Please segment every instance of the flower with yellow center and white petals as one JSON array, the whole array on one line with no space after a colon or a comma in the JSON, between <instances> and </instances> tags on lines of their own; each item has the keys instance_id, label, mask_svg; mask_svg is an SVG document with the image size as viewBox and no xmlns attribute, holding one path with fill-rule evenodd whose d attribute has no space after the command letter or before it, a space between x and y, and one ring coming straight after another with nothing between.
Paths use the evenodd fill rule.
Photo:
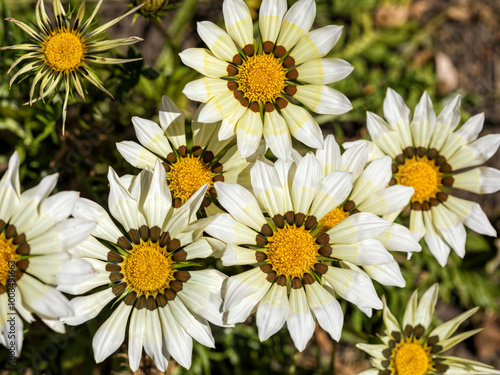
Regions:
<instances>
[{"instance_id":1,"label":"flower with yellow center and white petals","mask_svg":"<svg viewBox=\"0 0 500 375\"><path fill-rule=\"evenodd\" d=\"M221 127L221 123L209 124L202 124L198 122L198 116L201 108L195 113L191 126L193 135L191 140L186 137L184 113L166 95L162 99L159 118L160 125L152 121L133 116L132 121L140 144L130 141L124 141L117 144L118 150L127 161L135 167L143 169L147 167L154 169L157 160L161 161L166 171L166 178L173 197L172 203L174 207L180 207L202 186L208 183L209 187L201 206L207 216L221 210L216 207L217 192L213 184L218 181L245 183L248 179L249 169L253 162L251 158L243 159L237 149L232 136L222 141L218 141L218 132ZM259 149L260 154L264 152L264 144Z\"/></svg>"},{"instance_id":2,"label":"flower with yellow center and white petals","mask_svg":"<svg viewBox=\"0 0 500 375\"><path fill-rule=\"evenodd\" d=\"M53 0L54 24L46 13L43 0L38 0L36 7L36 20L38 28L34 29L22 22L11 18L6 18L17 25L32 38L33 43L1 47L0 50L25 50L32 51L23 55L13 62L8 73L24 60L33 60L22 67L11 79L10 86L14 83L17 78L26 73L30 73L35 76L31 87L29 105L38 100L43 100L57 90L63 81L65 90L64 102L62 111L63 127L63 133L66 119L66 110L72 85L84 100L85 98L81 80L83 78L91 84L113 97L104 87L89 63L94 64L113 64L131 62L139 59L128 59L104 58L98 54L120 46L130 45L138 42L143 39L136 37L123 38L114 40L103 40L101 35L104 31L141 7L141 5L129 11L123 15L91 31L87 30L104 0L99 1L90 18L84 21L86 7L84 0L77 12L72 26L70 25L71 15L67 15L60 0ZM34 92L38 84L40 84L39 97L34 99Z\"/></svg>"},{"instance_id":3,"label":"flower with yellow center and white petals","mask_svg":"<svg viewBox=\"0 0 500 375\"><path fill-rule=\"evenodd\" d=\"M243 322L253 310L257 311L257 323L260 339L265 340L275 333L286 323L296 347L302 352L314 332L315 321L337 341L340 337L344 315L335 294L355 304L367 314L371 314L371 308L380 309L382 305L369 276L359 266L383 265L394 259L377 238L391 226L390 222L368 212L364 212L348 215L332 228L325 231L323 221L336 208L344 204L352 189L351 172L333 171L323 177L320 163L313 154L309 153L298 162L280 160L271 166L262 160L257 160L251 171L251 183L254 195L240 185L219 182L215 183L220 203L230 213L221 215L206 228L206 232L227 244L222 259L223 265L255 265L250 270L229 278L226 285L223 308L227 324Z\"/></svg>"},{"instance_id":4,"label":"flower with yellow center and white petals","mask_svg":"<svg viewBox=\"0 0 500 375\"><path fill-rule=\"evenodd\" d=\"M207 219L196 221L196 214L203 200L209 184L205 182L179 209L172 206L172 195L168 188L166 171L158 159L153 172L147 167L126 187L111 168L108 175L110 186L109 207L112 214L125 230L121 231L102 207L87 199L79 199L72 213L74 217L96 220L97 224L92 236L75 250L78 255L91 262L97 274L94 278L73 287L61 288L65 293L76 294L92 293L70 300L76 316L64 319L67 324L76 325L96 317L105 306L110 303L114 311L96 333L93 339L95 362L101 362L121 346L128 328L128 342L129 364L134 372L138 369L143 348L162 372L166 370L170 354L182 366L189 368L191 364L192 342L193 338L205 346L214 347L214 341L207 320L214 324L223 325L219 309L222 302L220 289L226 276L214 269L191 270L193 265L202 266L191 259L204 258L212 255L212 246L220 246L215 239L202 237L203 230L217 215Z\"/></svg>"},{"instance_id":5,"label":"flower with yellow center and white petals","mask_svg":"<svg viewBox=\"0 0 500 375\"><path fill-rule=\"evenodd\" d=\"M256 152L263 134L268 148L280 159L287 160L292 150L290 134L311 148L322 148L323 137L319 126L307 110L290 102L292 96L318 114L342 114L352 109L350 101L341 93L326 85L346 78L354 68L344 60L333 58L324 58L333 48L341 35L342 27L330 25L310 32L316 13L315 0L299 0L287 11L287 0L264 0L261 5L259 17L260 42L254 41L252 20L249 9L243 0L224 0L223 13L227 32L209 21L198 22L198 33L210 50L195 48L188 49L180 53L181 61L207 77L188 83L183 91L190 99L207 103L200 114L199 121L206 123L222 121L219 138L224 139L236 133L239 152L245 158Z\"/></svg>"},{"instance_id":6,"label":"flower with yellow center and white petals","mask_svg":"<svg viewBox=\"0 0 500 375\"><path fill-rule=\"evenodd\" d=\"M76 256L71 256L68 251L88 238L95 226L95 222L84 219L68 218L78 198L78 193L74 191L60 192L49 197L57 182L58 174L48 175L36 186L22 193L19 178L19 157L16 151L11 157L6 171L0 181L0 343L10 349L17 358L20 354L23 342L23 319L29 323L35 320L34 314L55 331L65 333L65 327L59 319L73 315L73 310L68 300L56 287L77 285L92 277L94 273L90 264Z\"/></svg>"},{"instance_id":7,"label":"flower with yellow center and white petals","mask_svg":"<svg viewBox=\"0 0 500 375\"><path fill-rule=\"evenodd\" d=\"M438 283L425 292L419 302L417 291L413 293L407 305L401 326L384 301L383 319L386 327L384 336L379 336L384 344L357 344L357 347L372 356L371 361L374 368L364 371L358 375L435 375L458 374L491 375L500 374L500 372L492 367L476 361L456 357L441 355L445 351L482 330L478 329L461 333L452 337L459 325L478 311L478 307L469 310L451 320L433 328L431 324L438 295Z\"/></svg>"},{"instance_id":8,"label":"flower with yellow center and white petals","mask_svg":"<svg viewBox=\"0 0 500 375\"><path fill-rule=\"evenodd\" d=\"M462 258L465 254L466 233L464 224L478 233L493 236L497 233L478 204L452 195L455 188L481 194L497 192L500 188L500 171L490 167L477 167L492 157L500 145L500 134L492 134L478 138L484 122L484 114L479 114L472 117L457 130L460 119L460 97L458 96L436 116L429 96L424 92L410 123L410 110L405 104L403 98L391 89L388 89L384 104L384 111L387 122L375 114L368 112L367 125L372 141L359 141L344 143L345 148L367 143L371 159L378 158L388 154L392 160L392 177L390 185L398 184L414 188L415 191L410 200L410 221L409 228L416 240L424 238L431 252L442 266L446 265L451 248ZM388 216L394 220L402 209Z\"/></svg>"}]
</instances>

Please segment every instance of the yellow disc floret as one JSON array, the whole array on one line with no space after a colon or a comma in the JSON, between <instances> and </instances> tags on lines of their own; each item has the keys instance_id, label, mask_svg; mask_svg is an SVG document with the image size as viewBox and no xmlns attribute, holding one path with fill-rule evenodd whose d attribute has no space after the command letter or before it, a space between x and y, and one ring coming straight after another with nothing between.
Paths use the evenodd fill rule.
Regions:
<instances>
[{"instance_id":1,"label":"yellow disc floret","mask_svg":"<svg viewBox=\"0 0 500 375\"><path fill-rule=\"evenodd\" d=\"M17 257L16 252L17 246L12 243L13 239L7 239L4 233L0 233L0 284L5 286L9 277L9 272L12 268L11 267L11 262L16 260Z\"/></svg>"},{"instance_id":2,"label":"yellow disc floret","mask_svg":"<svg viewBox=\"0 0 500 375\"><path fill-rule=\"evenodd\" d=\"M179 158L177 162L171 165L168 179L169 187L173 194L174 198L180 198L183 203L190 198L199 188L208 183L211 185L213 184L213 174L210 169L199 157L188 156L184 158Z\"/></svg>"},{"instance_id":3,"label":"yellow disc floret","mask_svg":"<svg viewBox=\"0 0 500 375\"><path fill-rule=\"evenodd\" d=\"M160 293L169 286L170 282L174 279L172 267L173 261L168 253L156 243L153 243L149 242L134 246L129 256L125 259L123 269L125 281L132 286L134 291L139 295L143 294L150 295L156 295L156 293Z\"/></svg>"},{"instance_id":4,"label":"yellow disc floret","mask_svg":"<svg viewBox=\"0 0 500 375\"><path fill-rule=\"evenodd\" d=\"M412 202L421 202L429 201L430 198L434 198L440 190L441 182L441 174L439 171L439 167L435 165L434 161L430 160L426 157L419 157L415 158L407 159L403 165L399 166L399 169L396 178L398 184L412 187L416 190L411 199Z\"/></svg>"},{"instance_id":5,"label":"yellow disc floret","mask_svg":"<svg viewBox=\"0 0 500 375\"><path fill-rule=\"evenodd\" d=\"M416 343L404 343L396 352L394 360L394 364L398 375L423 375L427 374L429 367L429 355L422 346Z\"/></svg>"},{"instance_id":6,"label":"yellow disc floret","mask_svg":"<svg viewBox=\"0 0 500 375\"><path fill-rule=\"evenodd\" d=\"M319 245L315 244L315 239L311 236L310 232L302 227L297 228L295 224L291 226L287 225L282 229L278 229L272 236L268 238L268 249L266 262L270 264L277 275L284 275L288 277L301 277L312 268L318 262L317 258Z\"/></svg>"},{"instance_id":7,"label":"yellow disc floret","mask_svg":"<svg viewBox=\"0 0 500 375\"><path fill-rule=\"evenodd\" d=\"M321 234L329 230L334 227L339 223L349 216L349 212L345 212L342 208L338 207L331 211L320 220L320 224L324 224L321 230Z\"/></svg>"},{"instance_id":8,"label":"yellow disc floret","mask_svg":"<svg viewBox=\"0 0 500 375\"><path fill-rule=\"evenodd\" d=\"M57 33L49 38L45 45L44 52L46 61L53 70L64 72L70 71L80 66L81 63L84 57L85 47L81 38L71 32L65 31L63 32Z\"/></svg>"},{"instance_id":9,"label":"yellow disc floret","mask_svg":"<svg viewBox=\"0 0 500 375\"><path fill-rule=\"evenodd\" d=\"M238 77L239 90L241 90L250 102L257 102L262 105L268 102L273 102L284 92L286 76L286 72L281 63L274 56L265 54L252 56L240 66Z\"/></svg>"}]
</instances>

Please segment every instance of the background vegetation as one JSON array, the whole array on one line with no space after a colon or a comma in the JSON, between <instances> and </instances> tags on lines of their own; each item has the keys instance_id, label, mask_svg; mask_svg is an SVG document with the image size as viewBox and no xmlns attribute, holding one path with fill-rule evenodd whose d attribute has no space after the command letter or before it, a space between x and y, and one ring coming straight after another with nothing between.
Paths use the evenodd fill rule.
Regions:
<instances>
[{"instance_id":1,"label":"background vegetation","mask_svg":"<svg viewBox=\"0 0 500 375\"><path fill-rule=\"evenodd\" d=\"M56 172L60 174L58 190L75 190L106 207L108 188L106 173L110 164L120 175L139 172L126 163L116 150L115 143L124 140L136 140L131 121L132 115L157 120L161 95L169 95L191 118L196 106L182 94L183 85L199 76L196 72L182 65L177 53L185 48L203 45L196 33L196 21L211 20L222 25L222 0L183 0L158 19L138 17L133 25L131 16L109 30L113 37L140 36L145 40L133 48L116 51L123 56L143 56L143 61L98 70L108 90L116 96L114 100L90 86L86 103L75 97L77 103L69 106L65 135L61 134L61 117L62 95L57 93L49 102L26 106L31 80L26 79L9 89L7 70L16 56L15 51L3 51L0 60L0 171L4 171L9 156L17 149L23 161L21 178L24 189L34 186L43 176ZM315 27L331 24L344 25L343 36L330 55L348 60L356 68L350 76L333 86L351 98L354 109L343 116L318 116L325 134L334 133L340 142L366 136L365 110L381 114L386 88L391 87L403 95L412 111L425 89L430 95L438 111L459 92L462 96L462 123L472 114L485 111L486 122L483 134L500 132L500 28L500 4L495 0L318 0ZM217 346L213 351L195 344L192 369L186 370L172 362L168 372L175 374L355 374L370 366L364 354L353 347L356 342L375 342L374 333L381 329L381 314L376 312L370 320L353 306L344 303L345 321L341 342L337 344L319 328L304 352L298 353L285 329L265 342L259 342L254 318L232 329L213 328ZM466 257L462 260L452 253L447 268L441 268L426 248L409 261L404 257L399 258L407 284L405 289L376 286L380 295L385 294L395 315L400 316L408 298L417 284L423 291L436 282L440 283L439 320L446 320L478 304L482 309L462 329L485 327L483 332L453 349L453 354L482 361L500 368L500 321L498 313L500 292L500 245L494 240L469 232ZM91 344L93 334L111 312L105 310L98 318L78 327L68 327L68 335L55 334L41 322L33 322L25 338L23 351L16 370L0 370L0 374L128 374L126 345L101 364L95 365ZM25 34L3 18L10 17L33 23L35 0L3 0L0 5L0 46L24 43ZM479 197L463 194L468 198L479 201L497 230L500 230L499 194ZM98 16L101 23L126 12L128 1L106 0ZM146 357L139 373L157 374L150 359ZM260 0L246 0L256 19ZM7 349L0 349L0 369L6 367ZM487 164L499 169L500 157L498 153ZM237 273L237 268L223 270L228 274ZM89 9L97 2L90 0ZM71 0L73 9L78 0Z\"/></svg>"}]
</instances>

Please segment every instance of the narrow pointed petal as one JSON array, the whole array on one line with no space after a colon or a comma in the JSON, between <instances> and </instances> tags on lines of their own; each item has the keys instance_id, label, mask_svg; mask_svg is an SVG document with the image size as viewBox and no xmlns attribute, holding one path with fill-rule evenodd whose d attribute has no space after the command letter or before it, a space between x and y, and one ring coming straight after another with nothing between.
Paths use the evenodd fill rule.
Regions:
<instances>
[{"instance_id":1,"label":"narrow pointed petal","mask_svg":"<svg viewBox=\"0 0 500 375\"><path fill-rule=\"evenodd\" d=\"M289 308L288 297L286 288L275 283L260 302L257 309L256 320L258 329L259 339L263 342L279 331L283 326L286 321Z\"/></svg>"},{"instance_id":2,"label":"narrow pointed petal","mask_svg":"<svg viewBox=\"0 0 500 375\"><path fill-rule=\"evenodd\" d=\"M234 56L238 55L238 51L232 39L222 28L209 21L202 21L197 23L197 31L201 38L217 58L230 62L231 62Z\"/></svg>"},{"instance_id":3,"label":"narrow pointed petal","mask_svg":"<svg viewBox=\"0 0 500 375\"><path fill-rule=\"evenodd\" d=\"M323 57L331 51L338 41L342 32L343 27L334 25L329 25L324 27L314 30L302 36L293 50L292 55L295 60L296 65L303 63L303 62Z\"/></svg>"},{"instance_id":4,"label":"narrow pointed petal","mask_svg":"<svg viewBox=\"0 0 500 375\"><path fill-rule=\"evenodd\" d=\"M259 27L261 35L262 42L270 41L274 43L278 36L280 30L282 19L287 9L287 4L286 0L280 0L276 1L270 0L263 0L261 4L259 15Z\"/></svg>"},{"instance_id":5,"label":"narrow pointed petal","mask_svg":"<svg viewBox=\"0 0 500 375\"><path fill-rule=\"evenodd\" d=\"M304 34L308 32L313 24L316 14L316 3L312 0L300 0L293 5L284 16L279 36L276 45L285 47L288 51L295 45Z\"/></svg>"},{"instance_id":6,"label":"narrow pointed petal","mask_svg":"<svg viewBox=\"0 0 500 375\"><path fill-rule=\"evenodd\" d=\"M260 113L256 113L248 109L238 122L236 131L237 139L238 149L242 157L246 158L254 154L258 147L259 146L263 131L263 122Z\"/></svg>"},{"instance_id":7,"label":"narrow pointed petal","mask_svg":"<svg viewBox=\"0 0 500 375\"><path fill-rule=\"evenodd\" d=\"M221 60L211 55L206 49L198 48L190 48L179 53L180 58L184 64L196 70L200 73L208 77L215 78L223 77L227 75L227 71L228 63Z\"/></svg>"},{"instance_id":8,"label":"narrow pointed petal","mask_svg":"<svg viewBox=\"0 0 500 375\"><path fill-rule=\"evenodd\" d=\"M303 351L312 336L314 332L315 322L314 318L309 307L305 291L303 288L295 289L290 289L289 307L289 311L287 319L287 326L294 344L299 351Z\"/></svg>"},{"instance_id":9,"label":"narrow pointed petal","mask_svg":"<svg viewBox=\"0 0 500 375\"><path fill-rule=\"evenodd\" d=\"M333 295L329 292L317 282L305 286L306 293L308 304L319 324L334 340L339 341L341 335L343 323L343 313L340 305Z\"/></svg>"},{"instance_id":10,"label":"narrow pointed petal","mask_svg":"<svg viewBox=\"0 0 500 375\"><path fill-rule=\"evenodd\" d=\"M323 85L339 81L345 78L353 71L354 67L346 61L338 58L326 58L322 59L308 60L296 68L298 73L299 80L310 84Z\"/></svg>"},{"instance_id":11,"label":"narrow pointed petal","mask_svg":"<svg viewBox=\"0 0 500 375\"><path fill-rule=\"evenodd\" d=\"M264 124L263 133L267 146L270 148L274 155L281 159L286 160L289 158L292 148L292 143L290 134L285 119L276 111L264 113Z\"/></svg>"},{"instance_id":12,"label":"narrow pointed petal","mask_svg":"<svg viewBox=\"0 0 500 375\"><path fill-rule=\"evenodd\" d=\"M246 45L253 44L253 27L251 15L248 7L243 0L225 0L223 3L223 13L225 25L229 35L237 42L240 48L244 48Z\"/></svg>"},{"instance_id":13,"label":"narrow pointed petal","mask_svg":"<svg viewBox=\"0 0 500 375\"><path fill-rule=\"evenodd\" d=\"M286 121L292 135L299 141L312 148L321 148L323 145L323 136L320 128L318 124L310 114L308 111L303 108L290 103L281 111Z\"/></svg>"},{"instance_id":14,"label":"narrow pointed petal","mask_svg":"<svg viewBox=\"0 0 500 375\"><path fill-rule=\"evenodd\" d=\"M311 85L296 85L297 91L294 98L302 102L313 111L319 114L330 114L337 115L345 113L352 109L352 105L347 97L343 94L336 90L324 85Z\"/></svg>"}]
</instances>

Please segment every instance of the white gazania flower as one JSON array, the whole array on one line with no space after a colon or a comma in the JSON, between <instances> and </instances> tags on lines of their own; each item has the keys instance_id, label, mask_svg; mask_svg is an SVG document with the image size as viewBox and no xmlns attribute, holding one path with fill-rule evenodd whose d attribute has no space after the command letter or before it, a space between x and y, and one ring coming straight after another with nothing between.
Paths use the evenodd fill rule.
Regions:
<instances>
[{"instance_id":1,"label":"white gazania flower","mask_svg":"<svg viewBox=\"0 0 500 375\"><path fill-rule=\"evenodd\" d=\"M252 20L249 9L243 0L224 0L223 13L227 32L209 21L198 22L198 33L210 50L195 48L188 49L180 53L181 61L207 77L189 83L183 91L190 99L207 103L200 115L199 122L213 122L222 120L223 124L219 136L220 140L236 132L239 151L244 158L255 152L263 135L269 148L279 158L287 160L292 150L290 134L309 147L320 148L323 144L323 137L319 126L307 110L290 102L291 97L303 103L313 111L322 114L342 114L352 109L350 101L341 93L326 85L342 79L352 72L353 67L344 60L333 58L324 58L336 44L341 34L342 27L331 25L309 32L316 15L315 0L299 0L287 11L287 0L264 0L260 8L258 41L254 41Z\"/></svg>"},{"instance_id":2,"label":"white gazania flower","mask_svg":"<svg viewBox=\"0 0 500 375\"><path fill-rule=\"evenodd\" d=\"M58 318L73 315L73 310L69 302L63 294L54 288L58 285L71 286L83 282L94 275L91 265L75 256L71 256L67 251L87 239L95 226L95 222L77 218L69 218L79 194L74 191L66 191L49 196L56 184L58 178L57 174L47 176L36 186L21 193L19 178L19 157L16 151L9 160L8 169L0 181L0 343L19 356L22 348L23 338L23 319L29 323L34 322L34 313L53 330L64 334L65 328Z\"/></svg>"},{"instance_id":3,"label":"white gazania flower","mask_svg":"<svg viewBox=\"0 0 500 375\"><path fill-rule=\"evenodd\" d=\"M84 92L81 82L82 78L109 95L113 97L104 87L95 72L89 64L113 64L130 62L138 59L128 59L106 58L99 56L101 53L120 46L130 45L143 40L137 37L131 37L112 40L103 40L102 35L104 31L141 7L142 5L132 9L123 15L90 31L88 29L104 0L99 1L90 17L84 22L84 17L86 8L85 1L82 1L71 27L71 14L67 15L60 0L53 0L54 24L47 15L43 0L38 0L36 7L36 17L37 29L33 28L20 21L10 18L5 19L14 23L30 36L32 43L1 47L0 50L12 49L30 51L13 62L8 73L21 62L25 60L34 60L23 66L11 79L10 86L20 76L26 73L30 73L35 76L31 87L29 105L38 100L42 100L57 90L62 82L65 88L65 96L62 113L63 123L63 133L66 116L66 109L72 86L84 100ZM34 90L39 83L39 97L33 101Z\"/></svg>"},{"instance_id":4,"label":"white gazania flower","mask_svg":"<svg viewBox=\"0 0 500 375\"><path fill-rule=\"evenodd\" d=\"M129 364L134 372L138 369L143 347L161 371L165 371L170 355L182 366L190 368L193 338L205 346L214 347L214 342L208 322L223 325L220 311L222 283L226 277L215 269L190 270L195 264L192 259L209 257L212 253L211 240L200 237L203 231L212 218L196 221L196 213L203 199L208 184L203 185L181 208L173 208L171 195L167 186L165 170L158 161L153 173L148 169L143 170L128 189L111 168L108 175L110 185L109 210L126 232L119 230L105 210L94 202L84 199L78 199L72 216L96 220L97 224L92 237L79 246L76 253L91 262L98 276L77 286L59 289L71 294L93 293L70 300L76 316L65 319L66 324L77 325L95 317L111 301L114 312L98 330L93 339L95 362L101 362L121 346L128 328L128 342Z\"/></svg>"},{"instance_id":5,"label":"white gazania flower","mask_svg":"<svg viewBox=\"0 0 500 375\"><path fill-rule=\"evenodd\" d=\"M438 284L434 284L418 301L417 290L413 293L407 305L401 326L391 312L384 301L383 319L386 327L384 334L379 336L384 344L357 344L357 347L372 356L371 361L374 368L364 371L358 375L489 375L500 374L500 372L492 367L479 362L462 358L442 355L446 351L466 339L483 330L479 329L465 332L452 336L461 323L478 311L479 307L474 308L432 329L431 323L438 295Z\"/></svg>"},{"instance_id":6,"label":"white gazania flower","mask_svg":"<svg viewBox=\"0 0 500 375\"><path fill-rule=\"evenodd\" d=\"M234 139L233 135L222 141L218 141L217 134L221 127L221 123L207 124L202 124L198 122L199 109L195 114L192 124L192 139L186 139L184 114L167 96L163 96L160 112L160 126L155 122L137 117L133 117L132 121L140 144L130 141L124 141L117 144L118 150L127 161L135 167L143 169L149 167L153 169L159 159L165 168L168 186L172 193L173 198L172 202L174 207L179 207L184 203L205 184L209 184L209 188L203 200L202 206L208 216L218 211L212 203L216 201L217 193L213 186L216 181L235 182L242 184L248 184L251 159L243 159L237 149L236 145L227 150ZM264 152L263 145L260 153Z\"/></svg>"},{"instance_id":7,"label":"white gazania flower","mask_svg":"<svg viewBox=\"0 0 500 375\"><path fill-rule=\"evenodd\" d=\"M458 96L436 117L431 101L427 93L423 94L410 123L410 109L405 104L401 96L389 88L384 103L384 112L387 122L375 114L368 112L366 124L373 142L359 141L343 144L347 147L367 142L372 158L389 155L393 160L391 185L398 184L412 187L416 190L410 201L410 229L417 240L424 238L431 252L442 266L446 265L451 247L462 258L465 254L466 232L463 223L480 234L496 236L496 232L489 222L479 204L453 196L454 189L461 189L476 193L492 193L500 190L500 170L488 167L476 167L489 159L497 150L500 144L500 134L493 134L477 139L484 123L484 114L474 115L456 131L460 118L460 97ZM397 216L400 212L396 212L392 217Z\"/></svg>"},{"instance_id":8,"label":"white gazania flower","mask_svg":"<svg viewBox=\"0 0 500 375\"><path fill-rule=\"evenodd\" d=\"M382 308L382 303L375 290L370 277L359 266L379 265L394 261L393 257L376 238L392 226L390 222L368 212L361 212L347 217L334 227L324 232L321 220L330 212L344 202L352 190L351 173L343 171L333 171L323 178L319 161L310 152L298 164L280 161L273 167L260 160L251 168L251 182L255 196L238 184L216 183L219 201L230 214L222 214L207 227L206 232L227 244L222 260L224 265L255 265L250 270L229 278L225 290L223 309L227 324L243 322L253 310L257 311L257 323L260 339L265 340L275 333L286 323L296 347L302 352L313 333L316 322L336 340L340 338L344 315L335 294L355 304L365 312ZM266 215L262 215L261 206Z\"/></svg>"},{"instance_id":9,"label":"white gazania flower","mask_svg":"<svg viewBox=\"0 0 500 375\"><path fill-rule=\"evenodd\" d=\"M385 218L394 212L400 212L408 203L415 190L411 187L398 185L387 187L392 175L390 157L386 156L375 160L368 164L368 151L365 143L351 148L341 154L340 148L333 135L328 135L325 140L324 148L316 150L316 157L321 165L323 178L333 171L348 171L352 173L353 189L347 200L342 203L322 218L319 223L323 225L323 231L329 230L346 218L358 212L370 212ZM387 250L412 253L421 250L421 247L407 228L394 222L390 228L375 238L382 243ZM392 285L402 287L406 285L397 262L393 262L379 265L368 265L363 267L370 277L385 285ZM295 160L300 160L300 156L294 153Z\"/></svg>"}]
</instances>

